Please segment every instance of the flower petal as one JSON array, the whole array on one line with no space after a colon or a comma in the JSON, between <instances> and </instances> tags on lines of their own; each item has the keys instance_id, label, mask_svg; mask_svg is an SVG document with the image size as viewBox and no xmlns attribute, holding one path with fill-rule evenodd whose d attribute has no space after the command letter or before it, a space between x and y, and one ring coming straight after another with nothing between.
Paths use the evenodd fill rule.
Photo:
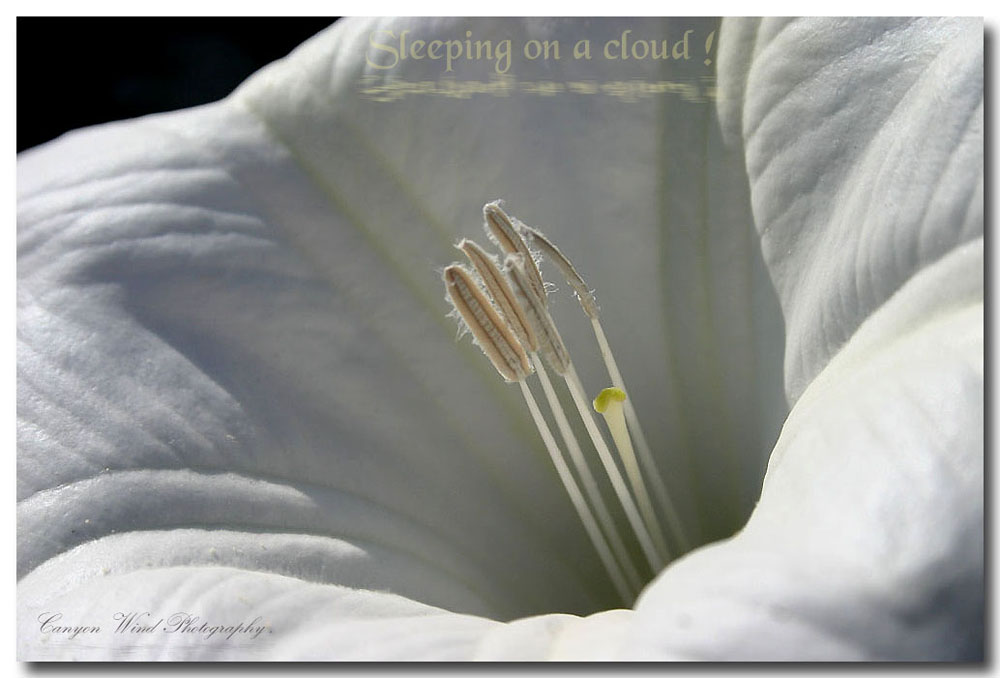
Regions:
<instances>
[{"instance_id":1,"label":"flower petal","mask_svg":"<svg viewBox=\"0 0 1000 678\"><path fill-rule=\"evenodd\" d=\"M981 654L982 396L981 170L982 106L956 90L954 106L920 107L955 78L969 80L967 25L905 22L896 31L866 24L855 41L828 42L809 22L746 29L731 49L757 55L748 72L731 74L742 96L720 104L721 130L709 106L627 104L594 98L573 109L529 98L364 104L356 92L370 29L393 25L445 36L467 25L438 20L427 24L346 23L259 75L225 104L82 132L21 157L19 180L19 654L28 658L214 658L246 656L235 645L177 639L84 647L50 642L38 630L38 613L58 609L80 624L130 606L218 613L230 624L259 609L283 636L253 649L266 658L589 658L966 657ZM698 453L695 467L714 471L727 450L735 477L755 476L785 402L765 377L781 343L748 209L752 206L787 324L786 393L796 405L773 458L760 506L739 538L702 550L666 571L636 608L581 618L552 614L503 624L488 620L609 605L598 567L519 406L474 352L454 349L436 307L435 267L468 216L497 195L531 196L514 212L554 235L572 234L574 260L603 297L626 300L632 287L655 292L657 313L608 312L612 332L629 340L623 371L645 377L632 394L660 415L654 439ZM865 35L916 56L887 87L887 105L855 86L829 87L840 44L860 44L857 68L872 82L896 51L866 52ZM472 26L484 36L573 36L580 28L568 22L483 21ZM910 176L915 136L936 125L945 132ZM893 216L879 217L872 182L890 197ZM629 24L597 21L586 28L606 37ZM794 52L807 38L822 47L811 61ZM739 510L705 530L718 535L743 514ZM712 478L700 508L729 485ZM685 74L669 64L655 74L667 79ZM563 76L598 72L566 63ZM552 64L537 64L521 73L544 76ZM907 245L898 263L890 235ZM413 78L432 72L411 62ZM668 383L675 396L655 397Z\"/></svg>"},{"instance_id":2,"label":"flower petal","mask_svg":"<svg viewBox=\"0 0 1000 678\"><path fill-rule=\"evenodd\" d=\"M983 28L981 19L843 19L763 21L758 25L737 23L727 36L723 82L734 85L734 96L746 91L741 107L731 103L723 109L727 129L742 129L755 216L766 260L781 299L786 325L785 379L788 396L793 402L867 317L902 287L917 271L936 262L961 245L982 238L983 206Z\"/></svg>"},{"instance_id":3,"label":"flower petal","mask_svg":"<svg viewBox=\"0 0 1000 678\"><path fill-rule=\"evenodd\" d=\"M519 402L471 348L455 348L433 268L451 257L450 239L476 222L482 203L499 195L526 196L517 213L574 245L571 252L613 301L638 284L659 296L666 284L657 250L636 245L658 233L664 213L697 188L720 183L729 199L709 200L676 224L682 239L690 222L707 229L712 216L742 215L743 236L734 242L723 228L701 239L719 243L726 255L703 263L702 279L727 282L697 289L724 301L714 320L752 337L750 316L731 295L754 269L738 249L753 248L739 154L703 159L703 141L723 150L704 119L712 115L711 103L641 101L624 105L615 96L593 97L579 107L555 106L546 98L410 102L405 109L362 99L356 89L371 23L347 22L310 42L293 56L258 75L229 101L200 109L82 131L21 156L19 171L19 569L23 629L55 599L71 611L126 604L134 572L158 571L149 600L168 599L180 568L227 567L332 586L384 590L451 610L507 619L549 610L582 611L612 607L612 592ZM704 407L724 390L732 413L755 387L751 376L724 381L701 379L708 358L693 368L679 362L681 384L697 396L664 405L657 395L668 376L663 345L696 342L712 319L694 331L659 312L678 313L698 302L678 285L679 305L653 301L641 323L609 309L611 339L623 332L636 349L623 356L623 369L648 377L634 383L633 396L649 408ZM604 39L618 36L628 23L483 21L472 27L486 37L577 37L582 29ZM617 68L565 62L565 78L610 76ZM464 27L461 22L434 21L410 26L444 35ZM674 450L700 438L662 424ZM683 77L683 63L658 70L643 64L639 74ZM665 133L664 111L682 139L696 139L690 150ZM445 135L470 156L462 163L437 140ZM584 379L592 382L597 352L578 361ZM535 634L520 622L499 635L511 639ZM686 246L664 248L683 273ZM520 69L522 78L551 75L547 64ZM739 423L766 448L754 416ZM552 181L542 194L524 163ZM647 174L668 143L671 163ZM631 280L623 281L616 263L628 257ZM583 321L577 310L565 304L557 313ZM495 641L493 647L525 652L520 644ZM662 136L660 145L648 145L648 129ZM716 350L739 366L739 353ZM27 641L22 657L42 649ZM755 355L754 339L739 344ZM759 460L746 466L757 477Z\"/></svg>"},{"instance_id":4,"label":"flower petal","mask_svg":"<svg viewBox=\"0 0 1000 678\"><path fill-rule=\"evenodd\" d=\"M982 248L971 244L919 275L868 321L801 397L785 426L771 460L761 500L746 528L734 540L702 550L671 567L637 605L640 621L627 649L651 660L663 652L707 659L884 660L969 660L983 656L983 437ZM924 314L928 298L942 300L933 313Z\"/></svg>"},{"instance_id":5,"label":"flower petal","mask_svg":"<svg viewBox=\"0 0 1000 678\"><path fill-rule=\"evenodd\" d=\"M851 22L802 20L728 28L728 82L745 95L742 118L755 214L788 323L786 386L794 405L771 459L760 501L745 529L734 539L699 551L666 571L640 600L635 632L625 650L648 659L679 654L708 659L972 660L983 657L983 443L982 23L928 20ZM722 109L726 129L733 130L738 107L730 100ZM755 55L747 75L739 74L748 53Z\"/></svg>"},{"instance_id":6,"label":"flower petal","mask_svg":"<svg viewBox=\"0 0 1000 678\"><path fill-rule=\"evenodd\" d=\"M542 457L505 455L519 440L495 412L496 395L479 379L460 380L438 393L429 392L411 374L426 367L401 354L381 328L409 324L413 338L436 320L392 301L393 286L373 284L384 265L371 250L351 242L354 232L340 229L321 266L286 233L291 221L301 231L328 221L327 204L255 121L230 106L216 107L86 131L22 157L20 170L19 363L19 577L65 552L78 553L80 573L205 563L250 568L327 583L392 591L451 609L507 618L544 610L602 606L585 583L601 566L573 553L590 548ZM451 353L450 335L433 328L442 337L429 350ZM114 538L114 546L80 553L72 549ZM169 530L190 530L183 539L165 539ZM473 421L448 411L475 411L482 411ZM38 602L22 594L23 606Z\"/></svg>"}]
</instances>

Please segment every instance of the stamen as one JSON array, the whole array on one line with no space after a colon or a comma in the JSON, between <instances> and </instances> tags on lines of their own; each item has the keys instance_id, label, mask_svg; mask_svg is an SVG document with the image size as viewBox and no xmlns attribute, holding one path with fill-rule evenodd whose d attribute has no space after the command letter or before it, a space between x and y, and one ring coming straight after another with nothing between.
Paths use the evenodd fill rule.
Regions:
<instances>
[{"instance_id":1,"label":"stamen","mask_svg":"<svg viewBox=\"0 0 1000 678\"><path fill-rule=\"evenodd\" d=\"M630 605L641 585L640 576L604 499L538 353L562 376L613 489L653 573L660 571L671 557L647 488L643 471L651 481L678 543L684 551L690 548L678 516L659 474L631 401L625 397L624 383L599 320L600 311L594 296L568 258L540 232L507 215L497 201L483 206L485 225L491 240L506 253L501 272L496 259L473 241L464 239L456 245L468 258L476 273L456 263L446 268L443 275L450 300L479 345L505 381L518 381L530 412L558 474L612 582L625 603ZM590 317L603 359L615 388L603 390L593 406L604 415L629 482L625 480L589 408L583 386L547 307L546 289L529 243L552 261L573 288L585 313ZM574 477L525 380L533 372L537 372L575 473ZM632 435L638 448L639 459L633 446Z\"/></svg>"},{"instance_id":2,"label":"stamen","mask_svg":"<svg viewBox=\"0 0 1000 678\"><path fill-rule=\"evenodd\" d=\"M472 240L464 239L455 246L465 253L479 275L507 323L525 349L530 352L538 351L538 343L529 321L517 300L513 291L491 256Z\"/></svg>"},{"instance_id":3,"label":"stamen","mask_svg":"<svg viewBox=\"0 0 1000 678\"><path fill-rule=\"evenodd\" d=\"M599 308L592 293L567 257L546 237L538 230L520 223L521 230L527 233L532 245L537 246L557 267L574 290L585 313L590 317L605 365L614 387L625 391L625 385L599 319ZM635 438L641 463L651 481L658 502L670 525L673 535L682 551L690 551L690 543L684 531L682 522L663 481L632 402L628 399L624 404L624 412L628 426Z\"/></svg>"},{"instance_id":4,"label":"stamen","mask_svg":"<svg viewBox=\"0 0 1000 678\"><path fill-rule=\"evenodd\" d=\"M454 306L471 331L477 343L501 375L509 382L522 381L533 371L524 349L511 331L498 315L471 276L461 265L453 264L445 269L443 276L449 296Z\"/></svg>"},{"instance_id":5,"label":"stamen","mask_svg":"<svg viewBox=\"0 0 1000 678\"><path fill-rule=\"evenodd\" d=\"M537 404L526 382L521 381L520 386L528 408L559 476L584 527L622 600L627 606L632 604L634 597L624 579L620 569L611 552L605 539L597 525L563 457L547 424L542 416Z\"/></svg>"},{"instance_id":6,"label":"stamen","mask_svg":"<svg viewBox=\"0 0 1000 678\"><path fill-rule=\"evenodd\" d=\"M669 560L669 551L663 538L662 531L652 506L632 445L626 424L622 404L628 399L623 389L613 387L603 389L593 403L594 409L603 415L621 458L640 509L661 554L665 559Z\"/></svg>"},{"instance_id":7,"label":"stamen","mask_svg":"<svg viewBox=\"0 0 1000 678\"><path fill-rule=\"evenodd\" d=\"M539 350L553 369L560 375L565 375L570 365L569 355L551 317L546 308L542 297L535 293L526 274L523 256L509 253L503 266L510 279L516 295L538 340Z\"/></svg>"},{"instance_id":8,"label":"stamen","mask_svg":"<svg viewBox=\"0 0 1000 678\"><path fill-rule=\"evenodd\" d=\"M493 241L507 254L520 254L524 260L524 266L531 288L542 301L543 305L547 303L545 290L541 275L526 243L515 227L512 220L502 209L498 200L485 205L483 211L488 233Z\"/></svg>"},{"instance_id":9,"label":"stamen","mask_svg":"<svg viewBox=\"0 0 1000 678\"><path fill-rule=\"evenodd\" d=\"M595 320L599 317L599 308L592 292L587 286L570 261L564 256L560 250L539 231L529 226L522 224L522 230L527 232L532 244L537 246L557 267L574 290L579 301L585 313L591 318Z\"/></svg>"}]
</instances>

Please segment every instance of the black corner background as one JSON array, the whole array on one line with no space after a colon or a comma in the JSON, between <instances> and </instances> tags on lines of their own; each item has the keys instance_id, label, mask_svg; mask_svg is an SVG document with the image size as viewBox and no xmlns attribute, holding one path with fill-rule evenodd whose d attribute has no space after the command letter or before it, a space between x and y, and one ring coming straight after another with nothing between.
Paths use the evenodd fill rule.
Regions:
<instances>
[{"instance_id":1,"label":"black corner background","mask_svg":"<svg viewBox=\"0 0 1000 678\"><path fill-rule=\"evenodd\" d=\"M251 74L268 63L286 55L298 45L331 24L335 18L59 18L19 17L16 24L17 116L17 152L53 139L74 128L208 103L223 98Z\"/></svg>"}]
</instances>

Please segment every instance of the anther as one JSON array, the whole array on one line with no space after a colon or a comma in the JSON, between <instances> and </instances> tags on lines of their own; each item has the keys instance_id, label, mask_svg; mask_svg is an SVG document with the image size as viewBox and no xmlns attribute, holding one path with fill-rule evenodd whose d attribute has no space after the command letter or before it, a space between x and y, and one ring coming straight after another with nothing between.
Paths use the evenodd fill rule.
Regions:
<instances>
[{"instance_id":1,"label":"anther","mask_svg":"<svg viewBox=\"0 0 1000 678\"><path fill-rule=\"evenodd\" d=\"M508 254L505 260L504 269L508 276L517 297L527 316L537 338L539 350L553 369L561 376L566 374L570 364L569 355L553 320L540 296L535 292L525 271L524 258L517 254Z\"/></svg>"},{"instance_id":2,"label":"anther","mask_svg":"<svg viewBox=\"0 0 1000 678\"><path fill-rule=\"evenodd\" d=\"M507 323L525 349L530 352L538 351L538 343L529 321L508 282L495 263L493 258L474 241L464 239L456 245L467 257L474 267Z\"/></svg>"},{"instance_id":3,"label":"anther","mask_svg":"<svg viewBox=\"0 0 1000 678\"><path fill-rule=\"evenodd\" d=\"M587 286L568 258L550 241L539 231L529 226L522 224L522 229L527 233L531 243L535 246L556 265L567 281L573 288L584 311L591 319L597 319L599 315L599 308L592 292Z\"/></svg>"},{"instance_id":4,"label":"anther","mask_svg":"<svg viewBox=\"0 0 1000 678\"><path fill-rule=\"evenodd\" d=\"M481 291L469 272L459 265L453 263L444 270L443 277L450 299L475 338L477 343L501 375L509 382L522 381L533 371L525 351L513 333L499 316L487 298Z\"/></svg>"},{"instance_id":5,"label":"anther","mask_svg":"<svg viewBox=\"0 0 1000 678\"><path fill-rule=\"evenodd\" d=\"M485 204L483 211L487 232L493 241L507 254L520 254L524 259L524 268L531 287L544 304L547 304L545 289L540 273L527 245L515 226L512 219L508 216L500 206L499 200Z\"/></svg>"}]
</instances>

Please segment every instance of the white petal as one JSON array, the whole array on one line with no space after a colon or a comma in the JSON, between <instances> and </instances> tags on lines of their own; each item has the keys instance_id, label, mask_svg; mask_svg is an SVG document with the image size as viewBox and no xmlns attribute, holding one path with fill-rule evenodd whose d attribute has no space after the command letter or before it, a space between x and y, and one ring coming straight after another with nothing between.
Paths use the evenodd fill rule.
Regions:
<instances>
[{"instance_id":1,"label":"white petal","mask_svg":"<svg viewBox=\"0 0 1000 678\"><path fill-rule=\"evenodd\" d=\"M772 458L759 504L745 530L731 541L702 550L670 568L637 605L641 621L628 649L646 658L681 653L700 658L910 660L977 659L983 652L983 439L982 248L971 244L919 275L869 320L801 397L784 428ZM927 299L941 301L928 309Z\"/></svg>"},{"instance_id":2,"label":"white petal","mask_svg":"<svg viewBox=\"0 0 1000 678\"><path fill-rule=\"evenodd\" d=\"M179 567L231 567L331 586L388 591L452 610L506 619L549 610L578 611L611 607L613 594L518 403L472 349L456 350L433 268L446 258L397 260L399 242L387 250L374 243L366 224L335 208L301 162L238 102L83 131L21 156L19 180L19 567L21 628L31 629L39 612L59 603L65 613L130 608L146 600L170 602ZM44 651L38 631L23 637L22 658L69 656ZM405 237L409 221L392 222ZM337 609L340 621L352 619L349 610ZM183 657L167 643L162 652Z\"/></svg>"},{"instance_id":3,"label":"white petal","mask_svg":"<svg viewBox=\"0 0 1000 678\"><path fill-rule=\"evenodd\" d=\"M981 659L983 652L983 307L981 23L906 21L898 25L829 23L804 21L733 30L756 45L730 43L734 60L753 52L743 119L755 211L788 320L787 386L795 404L773 453L759 504L746 528L736 538L693 554L664 573L637 604L639 619L627 650L647 659L682 654L700 658L910 660ZM837 84L846 81L879 83L877 90ZM884 59L899 52L910 58Z\"/></svg>"},{"instance_id":4,"label":"white petal","mask_svg":"<svg viewBox=\"0 0 1000 678\"><path fill-rule=\"evenodd\" d=\"M152 567L104 575L78 585L69 595L42 590L56 577L73 577L78 567L77 557L62 563L48 563L24 580L20 594L32 602L23 605L19 619L19 656L24 659L95 660L324 660L463 659L473 655L479 637L498 623L482 618L448 613L395 595L370 591L358 586L311 583L298 578L227 566L200 566ZM86 625L100 630L75 636L40 630L56 611L60 616L51 625ZM135 622L155 629L145 633L135 632L127 616L136 613ZM340 566L346 560L335 557L327 562ZM188 614L193 618L189 625L182 621Z\"/></svg>"},{"instance_id":5,"label":"white petal","mask_svg":"<svg viewBox=\"0 0 1000 678\"><path fill-rule=\"evenodd\" d=\"M983 76L981 19L850 19L768 21L731 32L728 81L746 83L741 122L756 219L766 259L780 296L786 324L785 383L789 397L793 402L861 323L919 270L934 263L960 245L982 237L983 201ZM734 128L735 106L724 109L728 128ZM748 68L744 59L749 51L756 55Z\"/></svg>"},{"instance_id":6,"label":"white petal","mask_svg":"<svg viewBox=\"0 0 1000 678\"><path fill-rule=\"evenodd\" d=\"M226 104L80 133L22 157L19 187L19 515L20 657L243 657L231 644L140 641L137 646L50 646L37 631L39 611L105 617L124 606L214 610L233 623L249 608L264 610L285 635L251 650L269 658L673 658L974 656L981 580L981 284L975 276L976 237L981 238L981 168L962 154L981 146L981 87L969 132L952 119L923 121L918 103L964 72L961 30L914 23L891 33L919 58L892 85L905 115L867 122L859 88L826 86L795 53L810 23L757 30L756 59L745 79L744 105L723 104L719 131L710 106L591 99L572 109L536 99L364 103L356 91L370 24L343 24L255 78ZM613 343L629 345L623 371L642 376L632 390L672 463L687 446L703 471L727 465L736 481L755 475L785 407L774 369L778 300L787 317L786 391L797 404L776 452L758 511L739 538L693 555L665 573L633 612L529 617L507 625L426 605L505 619L547 610L597 609L609 593L593 586L601 572L517 404L475 352L452 346L432 268L448 260L450 237L475 227L483 201L510 197L516 214L556 236L607 304ZM899 266L885 266L893 249L875 237L867 296L849 294L859 224L897 235L911 246ZM942 125L958 159L933 145L917 178L891 172L913 157L892 152L930 125ZM579 36L579 27L565 22L474 22L478 35ZM808 150L815 117L838 123L821 141L845 154L818 168ZM799 224L855 244L822 258L818 246L796 249ZM900 210L915 203L925 212L881 219L869 191L881 179ZM779 295L769 291L751 230L750 200ZM684 504L692 515L730 482L712 479ZM656 310L638 316L623 300L634 287L650 293ZM911 189L932 176L944 176L933 200L914 203ZM442 21L413 27L450 35L466 25ZM594 22L586 29L607 38L627 24ZM874 81L881 61L869 55L857 65ZM565 62L559 75L603 74ZM682 77L672 64L643 76ZM852 133L872 151L837 144ZM832 321L818 322L810 307L831 308ZM903 478L918 483L913 494L893 492ZM753 192L742 175L741 133ZM887 119L904 132L898 138L878 126ZM960 228L944 229L956 212L967 215ZM706 535L723 529L732 515L707 526ZM931 111L960 117L958 104ZM833 42L817 54L835 60ZM929 518L937 541L920 530Z\"/></svg>"}]
</instances>

